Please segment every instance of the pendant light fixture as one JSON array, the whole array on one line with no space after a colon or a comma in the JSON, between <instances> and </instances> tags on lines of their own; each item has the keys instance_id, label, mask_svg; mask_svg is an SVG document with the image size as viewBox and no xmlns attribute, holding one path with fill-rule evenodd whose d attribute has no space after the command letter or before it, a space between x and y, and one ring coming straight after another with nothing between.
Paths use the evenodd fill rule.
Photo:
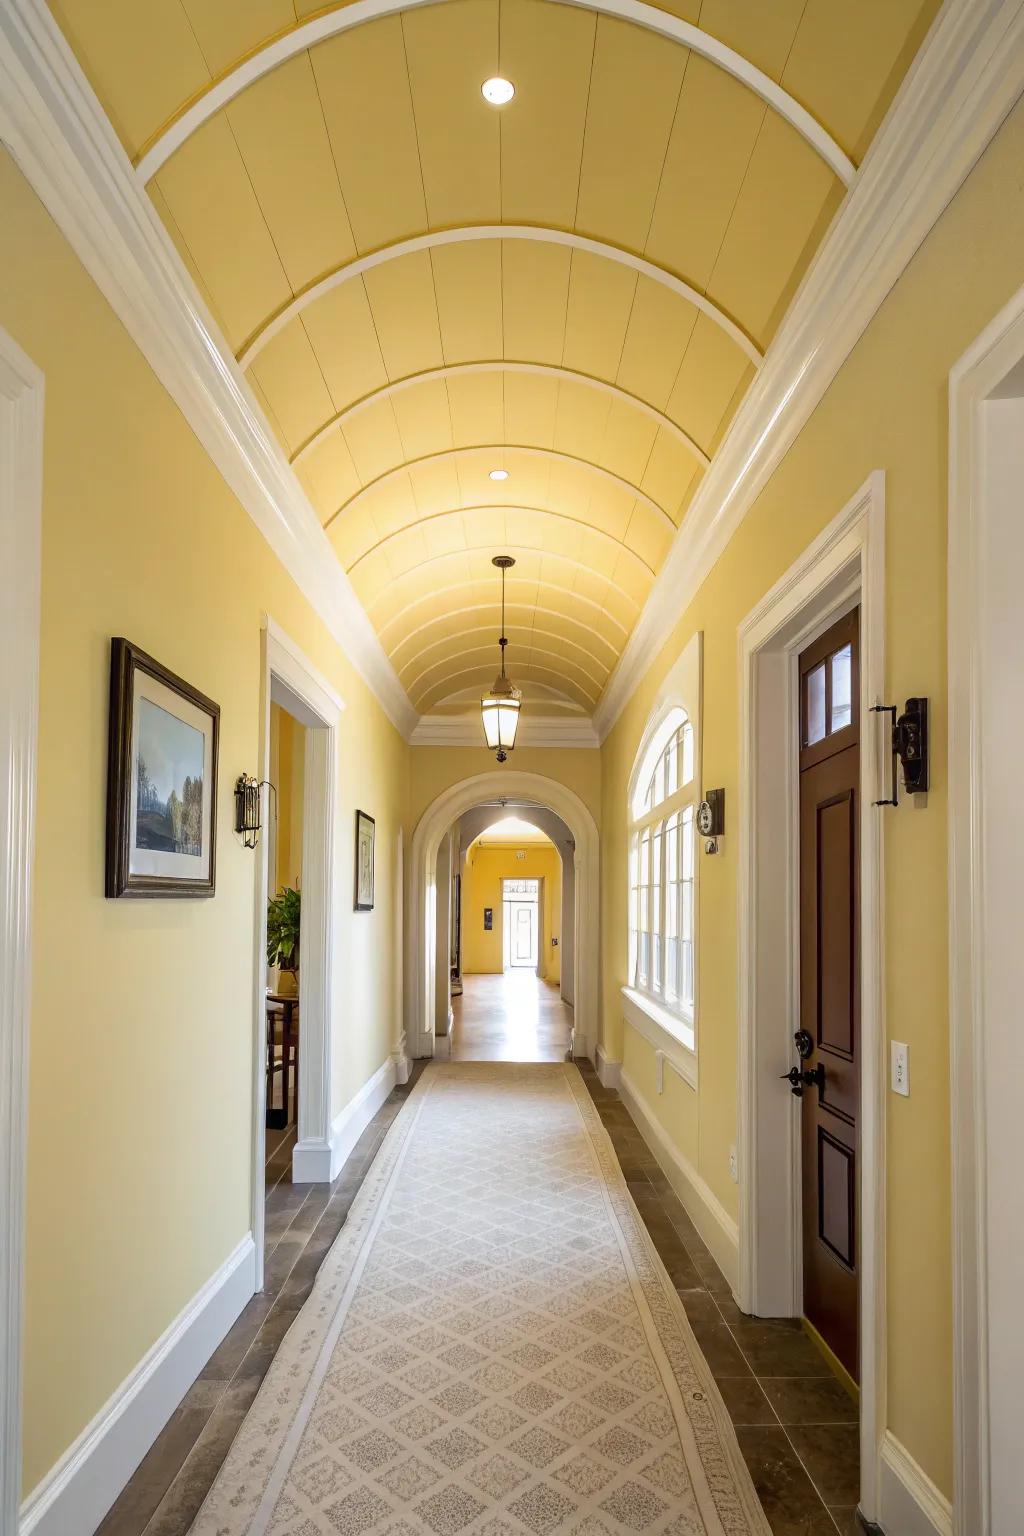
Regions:
<instances>
[{"instance_id":1,"label":"pendant light fixture","mask_svg":"<svg viewBox=\"0 0 1024 1536\"><path fill-rule=\"evenodd\" d=\"M489 694L481 700L482 719L487 747L495 751L498 763L506 762L508 753L514 748L521 704L521 693L505 674L505 649L508 643L505 633L505 572L515 564L514 558L507 555L494 556L492 562L502 573L502 593L501 635L499 641L501 660L501 670Z\"/></svg>"}]
</instances>

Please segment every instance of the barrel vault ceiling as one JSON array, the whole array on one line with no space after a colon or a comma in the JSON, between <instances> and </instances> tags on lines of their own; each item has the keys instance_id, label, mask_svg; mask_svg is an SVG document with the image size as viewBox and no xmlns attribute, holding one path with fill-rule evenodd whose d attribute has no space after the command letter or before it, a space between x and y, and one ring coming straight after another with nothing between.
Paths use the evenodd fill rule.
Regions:
<instances>
[{"instance_id":1,"label":"barrel vault ceiling","mask_svg":"<svg viewBox=\"0 0 1024 1536\"><path fill-rule=\"evenodd\" d=\"M450 0L402 7L393 0L322 10L289 0L54 0L53 11L223 335L243 369L414 705L422 713L463 713L496 673L499 588L491 556L515 555L508 585L509 671L540 714L591 715L705 471L935 12L939 0L677 0L662 10L625 0L633 20L558 0ZM515 99L498 109L483 101L481 82L499 73L515 83Z\"/></svg>"}]
</instances>

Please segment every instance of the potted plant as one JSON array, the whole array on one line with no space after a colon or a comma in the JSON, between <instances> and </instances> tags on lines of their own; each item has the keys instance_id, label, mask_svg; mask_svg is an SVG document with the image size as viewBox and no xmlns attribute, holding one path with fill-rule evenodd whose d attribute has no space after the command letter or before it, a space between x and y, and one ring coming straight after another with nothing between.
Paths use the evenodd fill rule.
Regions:
<instances>
[{"instance_id":1,"label":"potted plant","mask_svg":"<svg viewBox=\"0 0 1024 1536\"><path fill-rule=\"evenodd\" d=\"M267 925L267 957L268 965L277 967L281 975L281 987L285 991L285 977L290 978L290 986L295 988L296 996L298 989L297 976L299 965L301 900L298 888L285 887L268 902Z\"/></svg>"}]
</instances>

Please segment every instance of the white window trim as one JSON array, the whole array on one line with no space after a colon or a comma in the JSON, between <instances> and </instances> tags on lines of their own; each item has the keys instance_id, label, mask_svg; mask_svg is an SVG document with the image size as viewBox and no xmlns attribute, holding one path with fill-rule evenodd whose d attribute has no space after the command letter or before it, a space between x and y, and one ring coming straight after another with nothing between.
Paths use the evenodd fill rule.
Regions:
<instances>
[{"instance_id":1,"label":"white window trim","mask_svg":"<svg viewBox=\"0 0 1024 1536\"><path fill-rule=\"evenodd\" d=\"M633 897L631 878L634 839L646 827L650 829L690 806L695 809L700 800L702 776L702 632L695 633L663 681L636 754L627 789L627 945L628 981L621 989L623 1018L658 1052L659 1085L663 1057L694 1088L697 1081L697 1022L699 1011L699 839L693 827L692 938L693 1004L674 1009L656 994L636 986L633 959ZM689 783L650 811L637 811L636 804L641 785L653 770L672 733L667 727L673 712L684 709L693 732L693 776Z\"/></svg>"},{"instance_id":2,"label":"white window trim","mask_svg":"<svg viewBox=\"0 0 1024 1536\"><path fill-rule=\"evenodd\" d=\"M630 986L622 986L620 994L624 1020L664 1057L666 1061L687 1083L696 1089L698 1078L695 1026L692 1017L688 1024L684 1015L677 1015L647 995Z\"/></svg>"}]
</instances>

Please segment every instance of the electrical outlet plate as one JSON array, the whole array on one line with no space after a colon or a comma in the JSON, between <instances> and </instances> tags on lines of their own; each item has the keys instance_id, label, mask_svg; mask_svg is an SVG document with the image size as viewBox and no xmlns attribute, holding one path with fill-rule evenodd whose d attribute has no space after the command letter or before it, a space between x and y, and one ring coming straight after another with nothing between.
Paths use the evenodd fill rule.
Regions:
<instances>
[{"instance_id":1,"label":"electrical outlet plate","mask_svg":"<svg viewBox=\"0 0 1024 1536\"><path fill-rule=\"evenodd\" d=\"M891 1088L893 1092L902 1096L909 1096L909 1047L904 1043L896 1041L891 1041Z\"/></svg>"}]
</instances>

